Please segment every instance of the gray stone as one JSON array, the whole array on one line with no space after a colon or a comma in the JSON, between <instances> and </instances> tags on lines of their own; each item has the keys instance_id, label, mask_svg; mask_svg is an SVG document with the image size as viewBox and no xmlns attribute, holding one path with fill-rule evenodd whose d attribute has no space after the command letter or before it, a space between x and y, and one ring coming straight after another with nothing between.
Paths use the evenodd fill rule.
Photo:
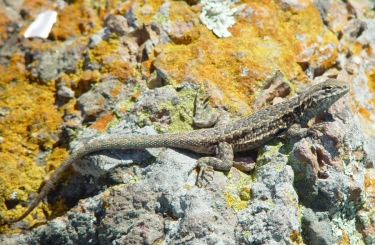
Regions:
<instances>
[{"instance_id":1,"label":"gray stone","mask_svg":"<svg viewBox=\"0 0 375 245\"><path fill-rule=\"evenodd\" d=\"M80 96L77 101L78 110L82 111L84 120L87 121L91 121L96 119L104 113L107 113L113 110L120 101L124 101L133 89L135 85L131 82L125 83L121 83L118 79L111 77L105 77L97 86L85 93ZM112 93L115 89L117 90L116 95Z\"/></svg>"},{"instance_id":2,"label":"gray stone","mask_svg":"<svg viewBox=\"0 0 375 245\"><path fill-rule=\"evenodd\" d=\"M296 193L293 188L293 172L290 166L286 165L288 161L285 155L278 153L278 146L266 146L262 147L263 153L257 160L259 165L255 172L256 179L251 188L252 198L251 203L237 214L239 224L237 236L237 240L252 244L291 244L290 235L294 232L301 232L301 226L298 220L298 198ZM240 245L240 242L235 243Z\"/></svg>"},{"instance_id":3,"label":"gray stone","mask_svg":"<svg viewBox=\"0 0 375 245\"><path fill-rule=\"evenodd\" d=\"M304 226L304 237L307 244L322 245L329 245L336 244L336 240L332 233L332 228L330 224L330 221L327 214L321 213L316 213L312 210L307 208L303 210L303 216L302 223Z\"/></svg>"}]
</instances>

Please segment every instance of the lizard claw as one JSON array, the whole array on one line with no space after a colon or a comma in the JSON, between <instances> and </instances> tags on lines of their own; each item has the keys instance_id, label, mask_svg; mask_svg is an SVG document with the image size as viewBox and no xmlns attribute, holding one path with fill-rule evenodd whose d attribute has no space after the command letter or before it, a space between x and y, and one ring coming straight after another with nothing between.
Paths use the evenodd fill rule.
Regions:
<instances>
[{"instance_id":1,"label":"lizard claw","mask_svg":"<svg viewBox=\"0 0 375 245\"><path fill-rule=\"evenodd\" d=\"M202 163L198 166L200 169L197 178L197 186L199 187L203 187L207 185L207 184L213 180L214 171L213 167L203 163Z\"/></svg>"},{"instance_id":2,"label":"lizard claw","mask_svg":"<svg viewBox=\"0 0 375 245\"><path fill-rule=\"evenodd\" d=\"M329 124L329 122L319 122L321 123L313 124L310 128L309 126L308 133L309 134L310 134L314 136L318 136L322 134L322 132Z\"/></svg>"}]
</instances>

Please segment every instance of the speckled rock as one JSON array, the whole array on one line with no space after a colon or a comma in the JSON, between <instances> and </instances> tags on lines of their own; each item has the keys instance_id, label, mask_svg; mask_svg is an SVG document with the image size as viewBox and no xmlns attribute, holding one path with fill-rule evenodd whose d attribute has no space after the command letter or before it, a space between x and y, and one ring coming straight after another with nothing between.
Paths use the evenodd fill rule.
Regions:
<instances>
[{"instance_id":1,"label":"speckled rock","mask_svg":"<svg viewBox=\"0 0 375 245\"><path fill-rule=\"evenodd\" d=\"M298 220L298 197L296 192L293 188L294 175L291 167L287 165L288 161L287 156L281 152L280 145L274 146L266 146L261 149L262 153L257 160L257 168L255 171L255 181L250 185L252 198L248 206L238 212L237 217L238 218L237 239L240 241L236 244L248 243L261 244L290 244L294 242L300 241L299 235L301 231L301 225Z\"/></svg>"},{"instance_id":2,"label":"speckled rock","mask_svg":"<svg viewBox=\"0 0 375 245\"><path fill-rule=\"evenodd\" d=\"M315 244L326 245L337 244L336 239L333 234L332 229L329 218L326 213L315 212L308 208L305 208L303 212L302 224L305 226L304 233L305 240L307 244Z\"/></svg>"},{"instance_id":3,"label":"speckled rock","mask_svg":"<svg viewBox=\"0 0 375 245\"><path fill-rule=\"evenodd\" d=\"M211 105L229 111L234 119L251 113L262 107L287 98L314 82L335 78L349 85L352 92L310 123L330 122L316 135L296 140L278 139L249 154L258 165L254 172L246 174L234 168L227 172L216 171L212 183L200 189L195 184L197 173L195 162L199 155L188 151L169 149L138 150L134 151L109 150L90 154L75 162L71 171L67 171L47 198L23 221L0 228L3 233L22 232L0 236L0 244L292 244L374 244L375 218L375 150L375 124L374 14L372 1L250 1L232 2L238 11L229 17L235 22L228 30L233 36L219 39L198 20L203 6L196 1L110 1L106 6L89 1L51 2L36 6L33 1L7 3L8 9L3 8L0 1L0 159L0 212L7 217L16 217L35 196L49 172L65 159L69 149L74 150L84 142L117 136L193 130L191 119L185 115L193 110L194 98L199 82L211 96ZM45 7L59 11L59 19L47 40L24 39L21 32ZM271 78L277 69L285 78L275 83Z\"/></svg>"}]
</instances>

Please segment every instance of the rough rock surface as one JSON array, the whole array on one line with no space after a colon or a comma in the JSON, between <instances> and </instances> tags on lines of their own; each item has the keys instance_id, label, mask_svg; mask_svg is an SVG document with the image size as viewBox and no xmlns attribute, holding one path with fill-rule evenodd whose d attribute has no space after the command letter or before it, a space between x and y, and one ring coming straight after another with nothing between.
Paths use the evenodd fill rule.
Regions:
<instances>
[{"instance_id":1,"label":"rough rock surface","mask_svg":"<svg viewBox=\"0 0 375 245\"><path fill-rule=\"evenodd\" d=\"M243 208L237 211L229 206L227 196L222 194L229 191L238 196L238 190L228 190L228 186L241 186L241 178L237 169L232 169L228 176L219 172L215 173L213 182L203 189L195 186L196 171L193 164L199 155L188 151L168 149L151 153L144 151L106 151L100 154L91 154L75 164L75 169L85 175L90 175L95 179L109 171L120 176L121 181L125 186L114 187L95 196L87 198L62 217L51 221L27 234L13 236L12 241L16 241L20 244L49 244L110 244L150 244L159 240L162 244L194 243L199 244L240 244L244 243L287 244L294 242L302 242L302 237L307 244L324 244L341 243L344 239L333 232L342 229L353 237L356 214L365 201L364 180L364 163L369 163L373 158L369 149L369 143L358 122L350 111L348 99L344 99L335 104L324 116L332 121L323 134L316 138L305 138L293 143L291 150L279 142L261 148L257 160L257 167L253 175L253 180L243 186L243 190L248 188L251 197ZM140 131L133 127L134 119L125 117L120 123L99 138L140 133L155 134L149 126ZM361 159L341 157L336 146L345 144L349 147L360 148L369 153ZM96 134L96 130L87 130L74 145L73 149L78 146L80 140L86 140ZM122 171L116 172L112 170L120 166ZM300 222L299 215L304 215ZM154 155L159 157L155 160Z\"/></svg>"},{"instance_id":2,"label":"rough rock surface","mask_svg":"<svg viewBox=\"0 0 375 245\"><path fill-rule=\"evenodd\" d=\"M266 4L245 0L229 17L235 22L230 29L231 37L219 39L198 20L202 5L196 1L129 1L107 7L75 1L58 6L47 1L45 6L35 7L32 1L0 1L0 158L0 206L2 215L9 217L25 207L36 194L48 171L52 171L66 156L55 148L77 149L83 142L137 134L158 134L173 130L185 131L193 129L186 111L192 111L194 97L200 82L211 95L212 106L231 111L234 119L290 96L311 84L333 77L350 85L351 92L309 123L330 122L318 135L296 140L278 139L244 156L251 156L257 165L253 173L245 174L234 168L227 172L216 171L213 180L205 188L198 188L195 184L198 169L194 168L198 154L186 150L166 149L131 150L108 150L90 154L77 161L46 198L49 207L42 203L27 219L12 225L0 227L0 244L328 244L375 244L375 169L375 128L375 80L374 5L369 1L313 1L283 1ZM60 10L60 22L55 25L48 40L29 40L20 35L21 25L27 25L46 6ZM275 74L275 68L278 80L267 79ZM15 105L10 102L19 99L24 101ZM220 12L209 13L215 19ZM37 169L24 174L24 169ZM17 135L11 138L8 129ZM38 182L26 182L38 178Z\"/></svg>"}]
</instances>

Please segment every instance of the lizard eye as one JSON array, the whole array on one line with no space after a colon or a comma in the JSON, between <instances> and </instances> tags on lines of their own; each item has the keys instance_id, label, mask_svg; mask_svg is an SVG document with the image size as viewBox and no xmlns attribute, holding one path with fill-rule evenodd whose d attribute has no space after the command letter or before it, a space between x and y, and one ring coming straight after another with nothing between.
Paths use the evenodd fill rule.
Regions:
<instances>
[{"instance_id":1,"label":"lizard eye","mask_svg":"<svg viewBox=\"0 0 375 245\"><path fill-rule=\"evenodd\" d=\"M334 87L331 86L327 86L323 88L324 92L328 93L332 92L332 88Z\"/></svg>"}]
</instances>

